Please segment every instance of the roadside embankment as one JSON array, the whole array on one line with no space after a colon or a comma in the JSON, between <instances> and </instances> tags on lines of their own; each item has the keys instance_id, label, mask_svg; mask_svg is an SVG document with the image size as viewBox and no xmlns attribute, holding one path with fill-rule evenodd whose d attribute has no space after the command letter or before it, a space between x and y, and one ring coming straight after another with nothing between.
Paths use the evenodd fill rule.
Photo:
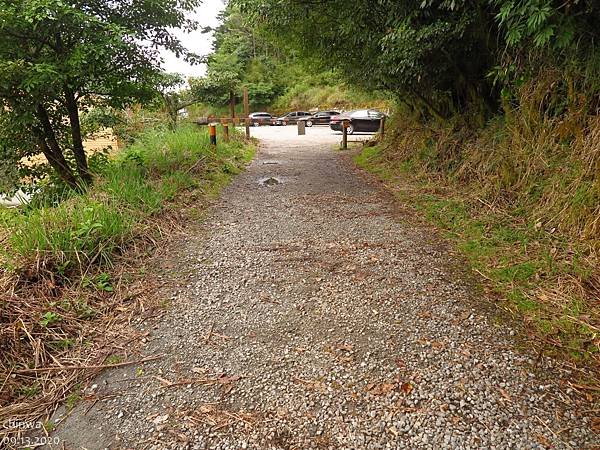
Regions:
<instances>
[{"instance_id":1,"label":"roadside embankment","mask_svg":"<svg viewBox=\"0 0 600 450\"><path fill-rule=\"evenodd\" d=\"M538 120L534 123L523 113L503 116L474 131L457 120L453 123L424 123L399 113L389 125L385 140L363 150L356 158L357 164L378 176L398 198L415 209L418 216L440 228L464 255L474 272L503 299L499 305L521 320L530 340L540 351L559 355L581 370L581 392L590 395L598 386L597 372L600 360L600 261L599 257L600 243L600 117L592 116L572 135L564 135L564 122Z\"/></svg>"},{"instance_id":2,"label":"roadside embankment","mask_svg":"<svg viewBox=\"0 0 600 450\"><path fill-rule=\"evenodd\" d=\"M97 168L94 185L83 194L73 192L65 194L57 201L56 195L40 196L23 208L0 211L0 346L0 425L7 420L34 420L49 413L58 401L74 402L78 397L77 383L94 373L102 365L113 365L121 362L118 356L119 346L129 345L129 325L133 317L146 314L162 302L150 296L159 281L144 279L146 261L153 252L187 218L200 216L209 199L242 169L253 153L253 147L235 133L230 142L211 147L206 130L184 125L176 132L148 130L132 145ZM55 370L67 365L70 370Z\"/></svg>"}]
</instances>

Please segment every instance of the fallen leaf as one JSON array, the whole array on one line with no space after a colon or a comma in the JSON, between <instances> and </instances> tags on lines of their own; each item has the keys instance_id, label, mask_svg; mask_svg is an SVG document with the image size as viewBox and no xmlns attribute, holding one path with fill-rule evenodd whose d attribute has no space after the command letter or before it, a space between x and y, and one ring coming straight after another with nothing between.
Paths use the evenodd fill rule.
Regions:
<instances>
[{"instance_id":1,"label":"fallen leaf","mask_svg":"<svg viewBox=\"0 0 600 450\"><path fill-rule=\"evenodd\" d=\"M338 357L337 360L341 363L347 364L348 363L352 363L354 360L355 359L351 356L347 356L349 357Z\"/></svg>"},{"instance_id":2,"label":"fallen leaf","mask_svg":"<svg viewBox=\"0 0 600 450\"><path fill-rule=\"evenodd\" d=\"M238 380L242 378L240 375L226 376L222 375L224 376L222 376L218 378L218 382L222 384L228 384Z\"/></svg>"},{"instance_id":3,"label":"fallen leaf","mask_svg":"<svg viewBox=\"0 0 600 450\"><path fill-rule=\"evenodd\" d=\"M378 384L372 384L367 387L371 386L371 387L367 389L371 394L376 395L382 395L386 394L390 392L395 388L395 384L391 383L382 383Z\"/></svg>"},{"instance_id":4,"label":"fallen leaf","mask_svg":"<svg viewBox=\"0 0 600 450\"><path fill-rule=\"evenodd\" d=\"M539 443L548 448L552 448L551 442L545 437L539 433L535 435Z\"/></svg>"},{"instance_id":5,"label":"fallen leaf","mask_svg":"<svg viewBox=\"0 0 600 450\"><path fill-rule=\"evenodd\" d=\"M409 382L403 382L400 387L401 391L407 394L409 394L413 389L413 385Z\"/></svg>"},{"instance_id":6,"label":"fallen leaf","mask_svg":"<svg viewBox=\"0 0 600 450\"><path fill-rule=\"evenodd\" d=\"M160 415L153 419L152 423L155 425L158 425L163 423L167 421L169 417L168 413L164 415Z\"/></svg>"},{"instance_id":7,"label":"fallen leaf","mask_svg":"<svg viewBox=\"0 0 600 450\"><path fill-rule=\"evenodd\" d=\"M159 376L155 375L154 374L154 378L161 382L164 386L172 386L173 384L172 382Z\"/></svg>"},{"instance_id":8,"label":"fallen leaf","mask_svg":"<svg viewBox=\"0 0 600 450\"><path fill-rule=\"evenodd\" d=\"M185 434L178 432L173 432L170 434L174 434L178 440L179 442L187 444L188 442L189 444L189 439Z\"/></svg>"},{"instance_id":9,"label":"fallen leaf","mask_svg":"<svg viewBox=\"0 0 600 450\"><path fill-rule=\"evenodd\" d=\"M443 349L445 346L446 345L442 342L437 341L433 341L432 343L431 341L431 345L434 349L439 350Z\"/></svg>"},{"instance_id":10,"label":"fallen leaf","mask_svg":"<svg viewBox=\"0 0 600 450\"><path fill-rule=\"evenodd\" d=\"M357 272L357 273L353 275L353 279L357 281L361 281L365 280L367 276L366 275L364 272Z\"/></svg>"},{"instance_id":11,"label":"fallen leaf","mask_svg":"<svg viewBox=\"0 0 600 450\"><path fill-rule=\"evenodd\" d=\"M341 344L336 347L340 350L349 352L353 350L353 345L349 344Z\"/></svg>"},{"instance_id":12,"label":"fallen leaf","mask_svg":"<svg viewBox=\"0 0 600 450\"><path fill-rule=\"evenodd\" d=\"M512 401L512 399L506 390L503 389L499 387L497 388L501 394L506 400L511 401Z\"/></svg>"}]
</instances>

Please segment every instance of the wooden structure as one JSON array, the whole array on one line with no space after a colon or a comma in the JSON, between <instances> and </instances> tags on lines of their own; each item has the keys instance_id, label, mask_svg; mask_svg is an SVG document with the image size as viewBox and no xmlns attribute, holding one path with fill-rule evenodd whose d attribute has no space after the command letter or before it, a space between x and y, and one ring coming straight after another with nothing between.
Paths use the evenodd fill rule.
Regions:
<instances>
[{"instance_id":1,"label":"wooden structure","mask_svg":"<svg viewBox=\"0 0 600 450\"><path fill-rule=\"evenodd\" d=\"M244 124L245 130L246 138L250 138L250 130L249 107L249 97L247 88L244 88L243 93L243 99L244 117L241 118L235 117L235 112L232 107L230 111L230 117L217 118L215 117L201 117L194 121L198 125L206 125L210 126L214 123L221 123L224 127L228 127L229 122L235 125ZM228 128L226 132L224 129L224 133L227 133L227 140L228 138Z\"/></svg>"}]
</instances>

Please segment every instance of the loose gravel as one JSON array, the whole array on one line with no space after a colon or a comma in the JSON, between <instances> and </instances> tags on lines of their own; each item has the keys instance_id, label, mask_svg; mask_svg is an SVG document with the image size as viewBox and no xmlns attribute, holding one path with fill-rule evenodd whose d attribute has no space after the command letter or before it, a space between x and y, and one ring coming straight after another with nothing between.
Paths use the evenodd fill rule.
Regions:
<instances>
[{"instance_id":1,"label":"loose gravel","mask_svg":"<svg viewBox=\"0 0 600 450\"><path fill-rule=\"evenodd\" d=\"M253 129L262 140L262 149L250 167L226 189L203 223L190 226L188 238L180 237L163 273L173 303L159 321L140 321L139 328L150 333L141 355L164 354L158 361L107 371L87 386L85 399L60 424L55 433L66 448L233 449L585 449L600 444L590 427L594 418L559 380L569 374L554 368L551 360L518 350L507 322L499 321L485 296L471 287L459 261L430 230L414 224L378 187L356 172L341 153L332 150L341 137L323 128L307 129L307 136L295 137L295 127Z\"/></svg>"}]
</instances>

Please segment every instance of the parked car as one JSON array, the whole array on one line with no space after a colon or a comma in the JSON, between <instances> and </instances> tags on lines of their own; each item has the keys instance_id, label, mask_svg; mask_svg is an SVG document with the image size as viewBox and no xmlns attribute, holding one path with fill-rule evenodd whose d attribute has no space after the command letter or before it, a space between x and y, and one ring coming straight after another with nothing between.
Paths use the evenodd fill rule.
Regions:
<instances>
[{"instance_id":1,"label":"parked car","mask_svg":"<svg viewBox=\"0 0 600 450\"><path fill-rule=\"evenodd\" d=\"M290 112L282 116L275 119L275 125L281 125L296 124L299 119L310 116L311 114L310 112L302 111L293 111L295 112Z\"/></svg>"},{"instance_id":2,"label":"parked car","mask_svg":"<svg viewBox=\"0 0 600 450\"><path fill-rule=\"evenodd\" d=\"M322 111L318 112L306 117L299 118L298 121L304 121L307 127L311 127L314 125L327 125L330 123L331 117L336 116L340 114L340 112L331 110L332 111Z\"/></svg>"},{"instance_id":3,"label":"parked car","mask_svg":"<svg viewBox=\"0 0 600 450\"><path fill-rule=\"evenodd\" d=\"M264 112L255 112L250 114L249 115L250 123L252 126L269 125L273 125L274 119L272 115L268 113Z\"/></svg>"},{"instance_id":4,"label":"parked car","mask_svg":"<svg viewBox=\"0 0 600 450\"><path fill-rule=\"evenodd\" d=\"M343 120L349 120L349 125L347 129L348 134L352 134L355 132L374 132L378 131L380 127L381 119L387 115L375 109L365 109L350 111L330 118L330 128L335 131L342 131L341 124Z\"/></svg>"}]
</instances>

